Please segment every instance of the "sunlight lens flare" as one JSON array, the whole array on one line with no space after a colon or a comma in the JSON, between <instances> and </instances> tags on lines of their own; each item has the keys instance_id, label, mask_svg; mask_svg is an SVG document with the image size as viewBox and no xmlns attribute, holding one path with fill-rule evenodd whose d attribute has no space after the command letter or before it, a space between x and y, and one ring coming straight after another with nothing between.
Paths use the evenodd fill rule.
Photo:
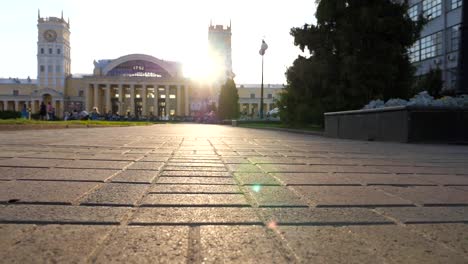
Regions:
<instances>
[{"instance_id":1,"label":"sunlight lens flare","mask_svg":"<svg viewBox=\"0 0 468 264\"><path fill-rule=\"evenodd\" d=\"M257 184L252 186L252 190L255 192L260 192L261 188L261 185Z\"/></svg>"},{"instance_id":2,"label":"sunlight lens flare","mask_svg":"<svg viewBox=\"0 0 468 264\"><path fill-rule=\"evenodd\" d=\"M197 81L210 83L216 80L220 76L222 67L220 58L211 54L195 53L193 56L186 59L183 64L183 72L185 77L190 78Z\"/></svg>"}]
</instances>

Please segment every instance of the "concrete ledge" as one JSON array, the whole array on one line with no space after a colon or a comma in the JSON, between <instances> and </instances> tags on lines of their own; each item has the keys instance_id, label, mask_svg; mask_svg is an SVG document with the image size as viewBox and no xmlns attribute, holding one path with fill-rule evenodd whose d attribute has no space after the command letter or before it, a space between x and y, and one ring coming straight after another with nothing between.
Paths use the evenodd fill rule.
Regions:
<instances>
[{"instance_id":1,"label":"concrete ledge","mask_svg":"<svg viewBox=\"0 0 468 264\"><path fill-rule=\"evenodd\" d=\"M429 107L400 106L377 109L360 110L325 113L325 131L324 135L328 137L364 140L407 142L468 142L468 109L456 109Z\"/></svg>"}]
</instances>

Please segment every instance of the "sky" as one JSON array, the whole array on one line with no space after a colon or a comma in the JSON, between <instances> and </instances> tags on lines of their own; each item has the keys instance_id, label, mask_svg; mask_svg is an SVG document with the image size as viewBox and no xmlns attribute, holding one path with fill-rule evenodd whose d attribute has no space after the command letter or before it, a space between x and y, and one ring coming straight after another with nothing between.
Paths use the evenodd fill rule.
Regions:
<instances>
[{"instance_id":1,"label":"sky","mask_svg":"<svg viewBox=\"0 0 468 264\"><path fill-rule=\"evenodd\" d=\"M264 84L279 84L286 83L284 72L301 52L294 44L294 39L289 33L291 28L315 23L315 13L316 5L314 0L296 0L282 1L260 0L127 0L16 0L3 2L0 11L0 78L16 77L23 78L31 76L34 80L37 76L37 14L39 8L41 17L60 17L63 9L64 19L70 18L72 74L91 74L93 70L93 61L101 59L113 59L133 53L147 54L160 59L182 62L187 77L198 78L206 67L206 55L208 51L208 28L210 21L214 24L232 25L232 60L236 83L261 83L261 58L259 51L263 37L269 46L264 57Z\"/></svg>"}]
</instances>

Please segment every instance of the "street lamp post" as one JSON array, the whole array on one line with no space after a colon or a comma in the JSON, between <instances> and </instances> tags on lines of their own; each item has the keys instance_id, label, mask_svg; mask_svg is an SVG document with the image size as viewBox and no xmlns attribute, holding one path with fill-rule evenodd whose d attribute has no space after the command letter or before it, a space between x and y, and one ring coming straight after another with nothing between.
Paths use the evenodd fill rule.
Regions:
<instances>
[{"instance_id":1,"label":"street lamp post","mask_svg":"<svg viewBox=\"0 0 468 264\"><path fill-rule=\"evenodd\" d=\"M261 48L259 52L259 53L262 57L262 61L261 78L261 86L260 105L260 119L263 119L263 100L264 95L263 78L264 59L264 56L265 52L268 47L268 46L264 40L262 40Z\"/></svg>"}]
</instances>

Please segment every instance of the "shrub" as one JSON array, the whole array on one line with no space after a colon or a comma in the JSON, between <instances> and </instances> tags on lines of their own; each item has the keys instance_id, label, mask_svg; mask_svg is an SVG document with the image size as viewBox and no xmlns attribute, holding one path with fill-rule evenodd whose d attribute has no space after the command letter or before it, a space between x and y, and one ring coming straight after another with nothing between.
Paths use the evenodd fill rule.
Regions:
<instances>
[{"instance_id":1,"label":"shrub","mask_svg":"<svg viewBox=\"0 0 468 264\"><path fill-rule=\"evenodd\" d=\"M0 119L14 119L21 118L21 112L12 111L8 110L9 111L0 111Z\"/></svg>"}]
</instances>

